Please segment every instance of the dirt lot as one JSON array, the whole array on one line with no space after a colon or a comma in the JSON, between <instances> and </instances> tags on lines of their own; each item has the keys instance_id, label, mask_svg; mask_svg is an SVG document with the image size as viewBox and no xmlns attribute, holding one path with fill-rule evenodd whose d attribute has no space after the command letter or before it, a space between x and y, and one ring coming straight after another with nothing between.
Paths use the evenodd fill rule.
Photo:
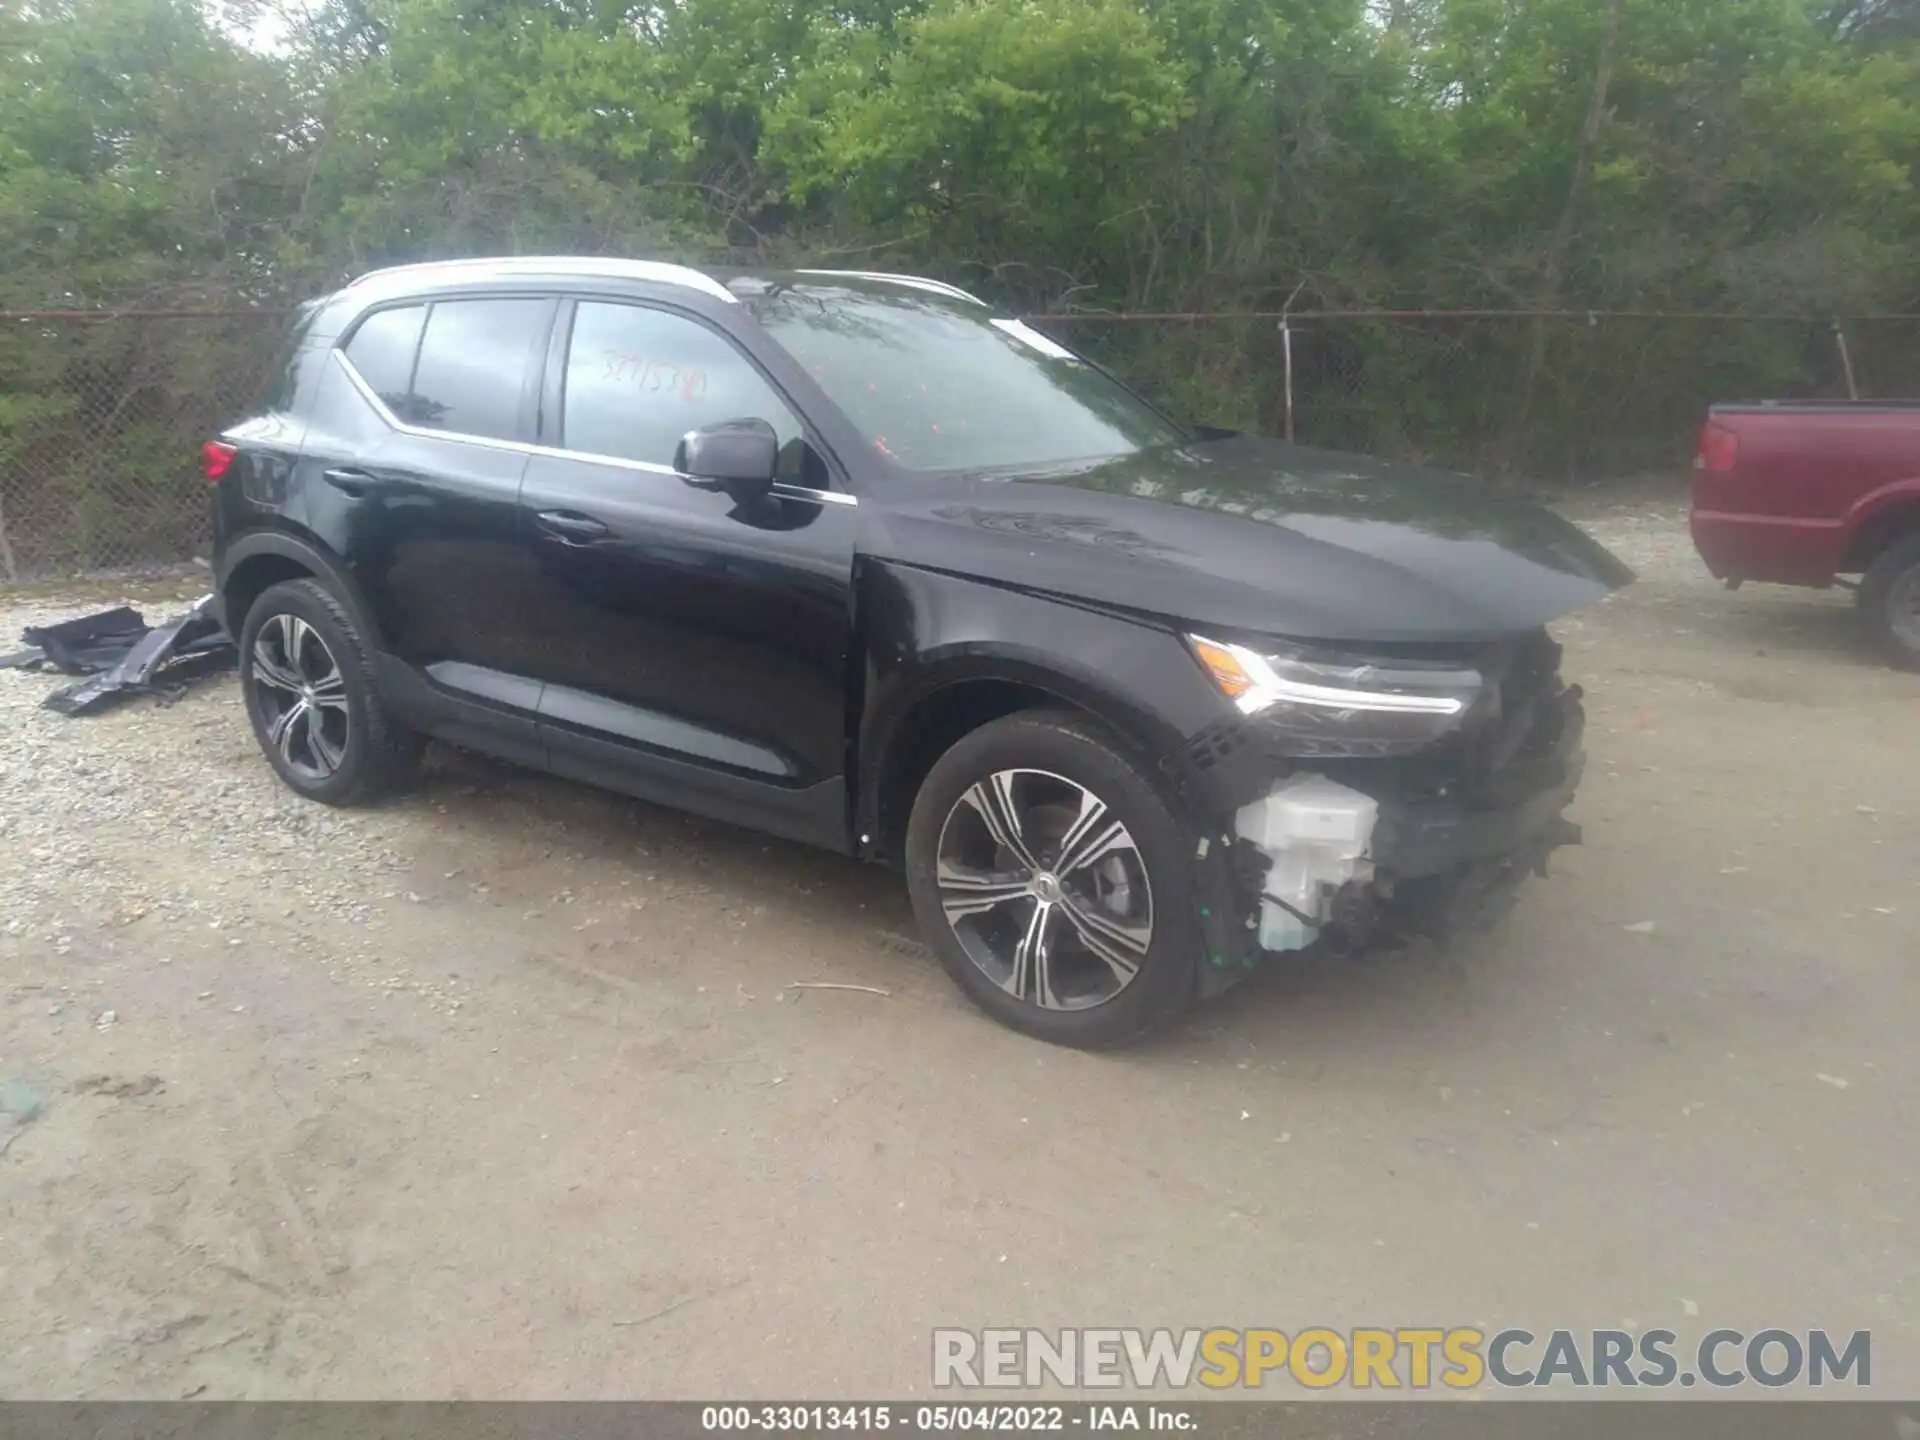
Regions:
<instances>
[{"instance_id":1,"label":"dirt lot","mask_svg":"<svg viewBox=\"0 0 1920 1440\"><path fill-rule=\"evenodd\" d=\"M999 1030L966 1007L915 940L905 895L890 874L466 757L441 756L420 794L376 812L336 813L295 800L259 761L229 679L166 709L138 701L102 719L66 720L36 708L53 679L0 673L0 1274L0 1392L10 1396L869 1396L925 1393L934 1325L1410 1325L1872 1328L1877 1392L1920 1395L1916 1155L1920 1139L1920 677L1886 672L1859 648L1843 597L1717 590L1700 575L1670 508L1636 506L1592 525L1646 576L1635 590L1559 628L1590 694L1592 769L1575 813L1588 835L1497 935L1459 951L1280 966L1147 1049L1103 1058L1048 1049ZM193 582L0 596L0 635L126 597L164 615ZM785 988L817 980L881 987L890 995Z\"/></svg>"}]
</instances>

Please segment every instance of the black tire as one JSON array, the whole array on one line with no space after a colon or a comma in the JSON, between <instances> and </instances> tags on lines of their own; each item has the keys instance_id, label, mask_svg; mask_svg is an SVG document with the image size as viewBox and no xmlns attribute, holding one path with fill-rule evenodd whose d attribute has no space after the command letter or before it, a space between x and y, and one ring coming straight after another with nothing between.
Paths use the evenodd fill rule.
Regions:
<instances>
[{"instance_id":1,"label":"black tire","mask_svg":"<svg viewBox=\"0 0 1920 1440\"><path fill-rule=\"evenodd\" d=\"M949 973L973 1002L1004 1025L1050 1043L1101 1049L1132 1041L1181 1017L1193 1000L1201 943L1193 861L1198 839L1141 761L1104 729L1071 712L1025 711L991 723L961 738L933 765L916 796L905 841L907 881L920 929ZM988 797L997 774L1013 776L1010 793L1030 802L1022 831L1037 865L1030 870L1016 859L970 796ZM966 904L968 892L953 887L963 840L999 858L964 868L981 895L1009 888L1003 876L1044 876L1045 890L986 900L978 913L950 919L948 903ZM1092 849L1101 859L1050 873L1073 829L1052 835L1077 804L1081 816L1100 814L1072 849ZM1035 965L1018 958L1034 934L1041 940ZM1094 844L1118 821L1125 843ZM986 966L1005 960L1006 975L995 979ZM1041 916L1041 895L1059 895ZM1105 810L1086 808L1082 795L1091 795ZM941 870L943 842L949 847L946 870Z\"/></svg>"},{"instance_id":2,"label":"black tire","mask_svg":"<svg viewBox=\"0 0 1920 1440\"><path fill-rule=\"evenodd\" d=\"M1912 535L1884 550L1869 566L1857 594L1861 610L1892 665L1905 669L1920 670L1920 535Z\"/></svg>"},{"instance_id":3,"label":"black tire","mask_svg":"<svg viewBox=\"0 0 1920 1440\"><path fill-rule=\"evenodd\" d=\"M248 612L239 638L240 680L248 717L264 755L285 784L306 798L339 807L367 803L405 784L414 776L425 738L401 725L377 689L372 646L365 642L346 607L320 582L304 579L275 584L262 592Z\"/></svg>"}]
</instances>

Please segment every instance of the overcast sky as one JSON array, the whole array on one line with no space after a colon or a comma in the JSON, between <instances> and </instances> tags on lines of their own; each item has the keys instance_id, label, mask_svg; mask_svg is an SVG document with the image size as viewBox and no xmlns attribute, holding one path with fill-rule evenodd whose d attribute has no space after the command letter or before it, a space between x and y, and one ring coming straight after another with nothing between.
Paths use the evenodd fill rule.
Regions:
<instances>
[{"instance_id":1,"label":"overcast sky","mask_svg":"<svg viewBox=\"0 0 1920 1440\"><path fill-rule=\"evenodd\" d=\"M305 14L304 0L202 0L215 24L242 44L261 53L279 53L285 50L290 27L289 17Z\"/></svg>"}]
</instances>

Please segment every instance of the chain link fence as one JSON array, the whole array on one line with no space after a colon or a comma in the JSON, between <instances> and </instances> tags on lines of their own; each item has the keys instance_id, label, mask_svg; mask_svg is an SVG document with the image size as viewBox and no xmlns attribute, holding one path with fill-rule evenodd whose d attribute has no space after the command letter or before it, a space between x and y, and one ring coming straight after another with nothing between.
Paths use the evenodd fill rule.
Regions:
<instances>
[{"instance_id":1,"label":"chain link fence","mask_svg":"<svg viewBox=\"0 0 1920 1440\"><path fill-rule=\"evenodd\" d=\"M0 583L177 562L205 553L209 513L207 491L198 469L198 446L247 413L266 383L284 329L284 315L255 311L175 311L109 315L44 312L0 314Z\"/></svg>"},{"instance_id":2,"label":"chain link fence","mask_svg":"<svg viewBox=\"0 0 1920 1440\"><path fill-rule=\"evenodd\" d=\"M1304 312L1197 316L1030 316L1184 416L1335 447L1565 485L1685 471L1705 407L1722 399L1920 396L1920 316L1823 321L1676 315ZM197 466L198 445L253 409L274 365L286 317L259 310L101 314L62 312L0 314L0 583L183 561L206 552L208 504Z\"/></svg>"},{"instance_id":3,"label":"chain link fence","mask_svg":"<svg viewBox=\"0 0 1920 1440\"><path fill-rule=\"evenodd\" d=\"M1562 486L1686 472L1706 408L1717 402L1774 398L1920 398L1920 315L1845 320L1621 313L1307 312L1200 316L1037 316L1030 319L1137 384L1177 414L1329 447Z\"/></svg>"}]
</instances>

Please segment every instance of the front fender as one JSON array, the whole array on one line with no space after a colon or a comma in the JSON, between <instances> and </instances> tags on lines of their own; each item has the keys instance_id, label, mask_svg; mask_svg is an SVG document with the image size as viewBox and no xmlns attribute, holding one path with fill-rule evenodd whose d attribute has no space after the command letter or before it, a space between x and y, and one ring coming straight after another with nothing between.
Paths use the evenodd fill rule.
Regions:
<instances>
[{"instance_id":1,"label":"front fender","mask_svg":"<svg viewBox=\"0 0 1920 1440\"><path fill-rule=\"evenodd\" d=\"M1223 705L1179 636L1136 620L1037 595L892 562L868 562L856 577L856 614L864 630L865 674L857 729L858 835L876 834L879 783L912 733L914 718L944 690L978 679L1011 682L1050 694L1110 725L1185 790L1190 777L1181 772L1189 741L1220 721Z\"/></svg>"},{"instance_id":2,"label":"front fender","mask_svg":"<svg viewBox=\"0 0 1920 1440\"><path fill-rule=\"evenodd\" d=\"M866 661L857 728L855 823L859 849L873 858L880 847L882 785L900 751L916 742L928 706L954 687L981 680L1015 683L1054 697L1105 722L1164 776L1201 839L1195 858L1206 959L1199 972L1202 994L1213 993L1253 966L1255 956L1245 920L1248 900L1230 859L1232 796L1248 784L1235 758L1215 756L1208 742L1228 728L1231 714L1179 635L1130 618L1039 595L896 563L866 562L855 578L856 622L862 631Z\"/></svg>"}]
</instances>

